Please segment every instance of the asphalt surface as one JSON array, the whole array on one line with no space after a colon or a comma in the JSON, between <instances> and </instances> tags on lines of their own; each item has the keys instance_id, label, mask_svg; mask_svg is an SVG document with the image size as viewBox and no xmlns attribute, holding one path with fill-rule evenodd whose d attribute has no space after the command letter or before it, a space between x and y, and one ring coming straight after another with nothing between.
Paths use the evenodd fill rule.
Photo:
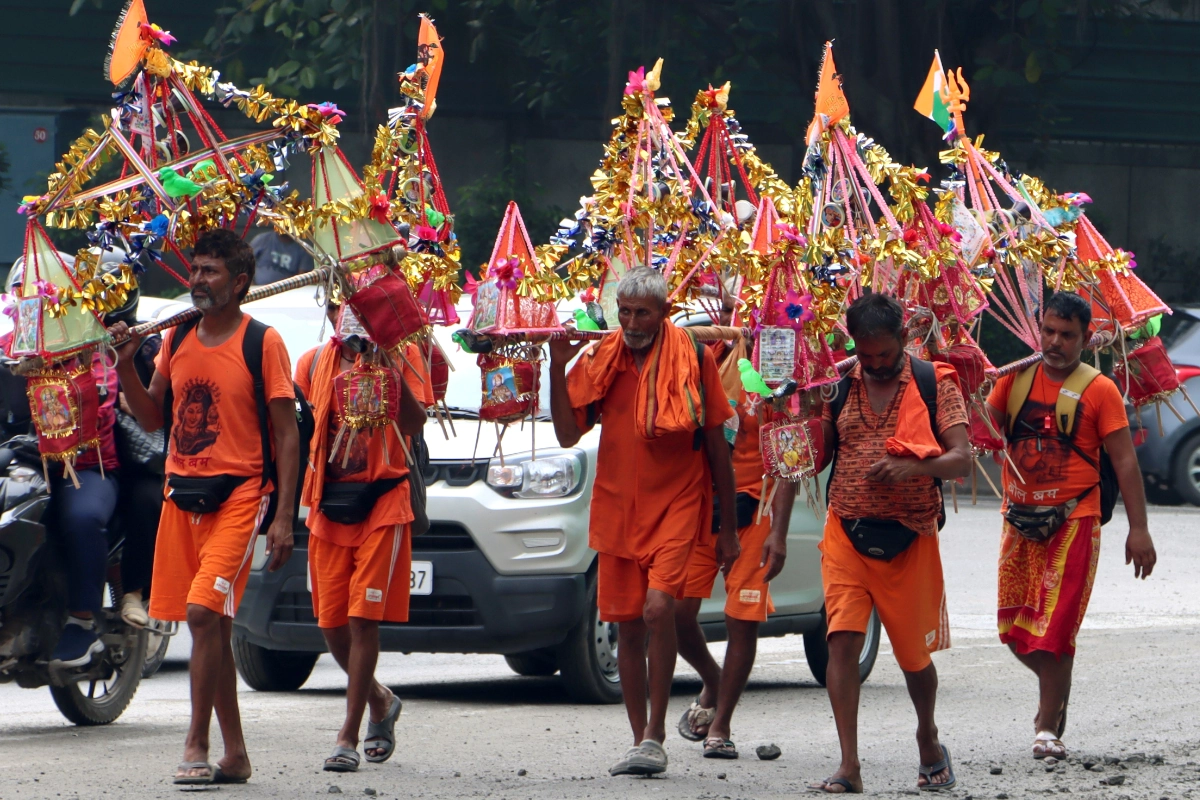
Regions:
<instances>
[{"instance_id":1,"label":"asphalt surface","mask_svg":"<svg viewBox=\"0 0 1200 800\"><path fill-rule=\"evenodd\" d=\"M326 655L304 688L292 694L263 694L242 687L241 708L255 774L249 785L199 789L226 798L325 797L336 787L342 795L399 798L694 798L698 800L793 797L836 767L837 740L826 695L809 674L800 636L761 641L757 668L734 722L733 736L743 755L739 761L707 761L672 728L699 685L681 662L668 722L669 772L659 779L610 778L606 770L630 743L623 707L571 705L555 679L515 677L499 656L384 655L377 675L405 698L397 755L390 761L346 776L320 772L344 713L344 677ZM1035 681L996 640L994 629L995 566L999 523L995 502L970 508L964 500L960 514L951 516L942 538L954 647L935 656L941 682L938 726L954 757L959 783L953 797L997 798L1055 794L1110 798L1190 798L1200 787L1200 724L1196 712L1200 619L1200 509L1154 508L1150 517L1160 561L1150 581L1135 581L1124 563L1124 517L1106 529L1091 609L1079 642L1067 743L1073 757L1050 768L1030 758L1036 696ZM129 709L114 725L76 729L59 715L47 692L0 685L0 798L179 797L169 779L180 756L189 707L186 665L175 657L188 643L180 637L163 672L143 684ZM916 794L915 723L903 682L885 639L875 671L863 688L860 745L866 790L876 795ZM784 753L778 761L758 761L754 747L774 742Z\"/></svg>"}]
</instances>

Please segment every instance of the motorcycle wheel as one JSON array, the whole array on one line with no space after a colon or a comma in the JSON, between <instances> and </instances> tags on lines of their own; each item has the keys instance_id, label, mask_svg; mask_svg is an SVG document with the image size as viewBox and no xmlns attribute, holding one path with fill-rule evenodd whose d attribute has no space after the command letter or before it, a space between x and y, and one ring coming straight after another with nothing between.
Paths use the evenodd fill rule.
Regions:
<instances>
[{"instance_id":1,"label":"motorcycle wheel","mask_svg":"<svg viewBox=\"0 0 1200 800\"><path fill-rule=\"evenodd\" d=\"M62 686L50 686L50 692L59 710L69 721L81 726L110 724L120 716L132 700L140 683L146 654L147 631L137 631L134 647L107 647L101 657L101 664L85 679Z\"/></svg>"},{"instance_id":2,"label":"motorcycle wheel","mask_svg":"<svg viewBox=\"0 0 1200 800\"><path fill-rule=\"evenodd\" d=\"M164 661L170 641L170 637L147 631L146 633L147 641L146 654L141 674L143 679L148 679L157 673Z\"/></svg>"}]
</instances>

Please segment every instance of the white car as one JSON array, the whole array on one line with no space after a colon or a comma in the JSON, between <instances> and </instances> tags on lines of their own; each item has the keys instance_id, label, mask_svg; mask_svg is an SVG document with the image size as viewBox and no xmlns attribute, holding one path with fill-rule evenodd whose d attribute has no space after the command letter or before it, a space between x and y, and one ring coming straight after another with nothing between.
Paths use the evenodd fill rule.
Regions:
<instances>
[{"instance_id":1,"label":"white car","mask_svg":"<svg viewBox=\"0 0 1200 800\"><path fill-rule=\"evenodd\" d=\"M540 419L499 430L493 423L479 424L477 413L483 388L474 355L462 351L451 339L453 329L437 328L434 333L453 366L446 401L452 412L453 435L431 416L424 430L432 461L425 478L431 531L414 539L409 623L380 625L381 648L390 652L499 653L520 675L561 675L569 695L580 702L617 702L621 699L616 657L616 627L599 621L595 598L595 552L588 547L589 504L600 432L597 427L572 448L558 448L548 410L548 375L543 367ZM295 553L283 570L267 573L261 537L252 574L235 623L234 651L241 676L255 689L294 690L304 683L325 644L313 615L307 579L307 533L297 527ZM805 634L805 652L814 675L823 684L827 658L819 552L822 524L804 502L798 499L791 521L787 565L770 586L776 611L760 629L762 636ZM281 332L293 362L331 333L313 289L299 289L246 305L247 312ZM718 579L712 598L702 605L701 621L710 640L725 639L723 583ZM874 618L859 664L864 681L873 667L881 635ZM142 302L159 319L186 308L187 304L146 298ZM471 309L465 304L457 310L465 324ZM707 318L696 317L680 324L707 324ZM573 308L559 307L564 321Z\"/></svg>"}]
</instances>

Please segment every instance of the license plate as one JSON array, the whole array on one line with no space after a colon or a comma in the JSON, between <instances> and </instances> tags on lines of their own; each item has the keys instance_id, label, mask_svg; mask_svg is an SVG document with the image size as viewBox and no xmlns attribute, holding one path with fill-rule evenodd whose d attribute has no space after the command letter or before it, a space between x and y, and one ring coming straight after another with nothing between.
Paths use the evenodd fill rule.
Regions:
<instances>
[{"instance_id":1,"label":"license plate","mask_svg":"<svg viewBox=\"0 0 1200 800\"><path fill-rule=\"evenodd\" d=\"M410 580L410 595L431 595L433 586L433 567L432 562L424 561L413 561L411 565Z\"/></svg>"}]
</instances>

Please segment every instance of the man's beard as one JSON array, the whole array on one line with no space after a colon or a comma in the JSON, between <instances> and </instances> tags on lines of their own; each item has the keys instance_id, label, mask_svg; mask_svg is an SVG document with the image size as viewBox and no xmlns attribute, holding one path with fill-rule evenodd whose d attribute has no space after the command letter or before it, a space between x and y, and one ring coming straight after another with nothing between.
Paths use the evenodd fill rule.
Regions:
<instances>
[{"instance_id":1,"label":"man's beard","mask_svg":"<svg viewBox=\"0 0 1200 800\"><path fill-rule=\"evenodd\" d=\"M214 293L210 289L196 288L192 289L191 294L194 306L203 312L223 308L228 305L232 297L232 291L228 289L222 292Z\"/></svg>"},{"instance_id":2,"label":"man's beard","mask_svg":"<svg viewBox=\"0 0 1200 800\"><path fill-rule=\"evenodd\" d=\"M626 346L631 349L640 351L649 348L655 340L656 334L650 334L634 333L623 331L623 339Z\"/></svg>"},{"instance_id":3,"label":"man's beard","mask_svg":"<svg viewBox=\"0 0 1200 800\"><path fill-rule=\"evenodd\" d=\"M863 370L866 375L875 380L880 381L888 381L898 376L903 371L904 362L904 358L898 358L893 366L886 368L868 368L864 366Z\"/></svg>"}]
</instances>

